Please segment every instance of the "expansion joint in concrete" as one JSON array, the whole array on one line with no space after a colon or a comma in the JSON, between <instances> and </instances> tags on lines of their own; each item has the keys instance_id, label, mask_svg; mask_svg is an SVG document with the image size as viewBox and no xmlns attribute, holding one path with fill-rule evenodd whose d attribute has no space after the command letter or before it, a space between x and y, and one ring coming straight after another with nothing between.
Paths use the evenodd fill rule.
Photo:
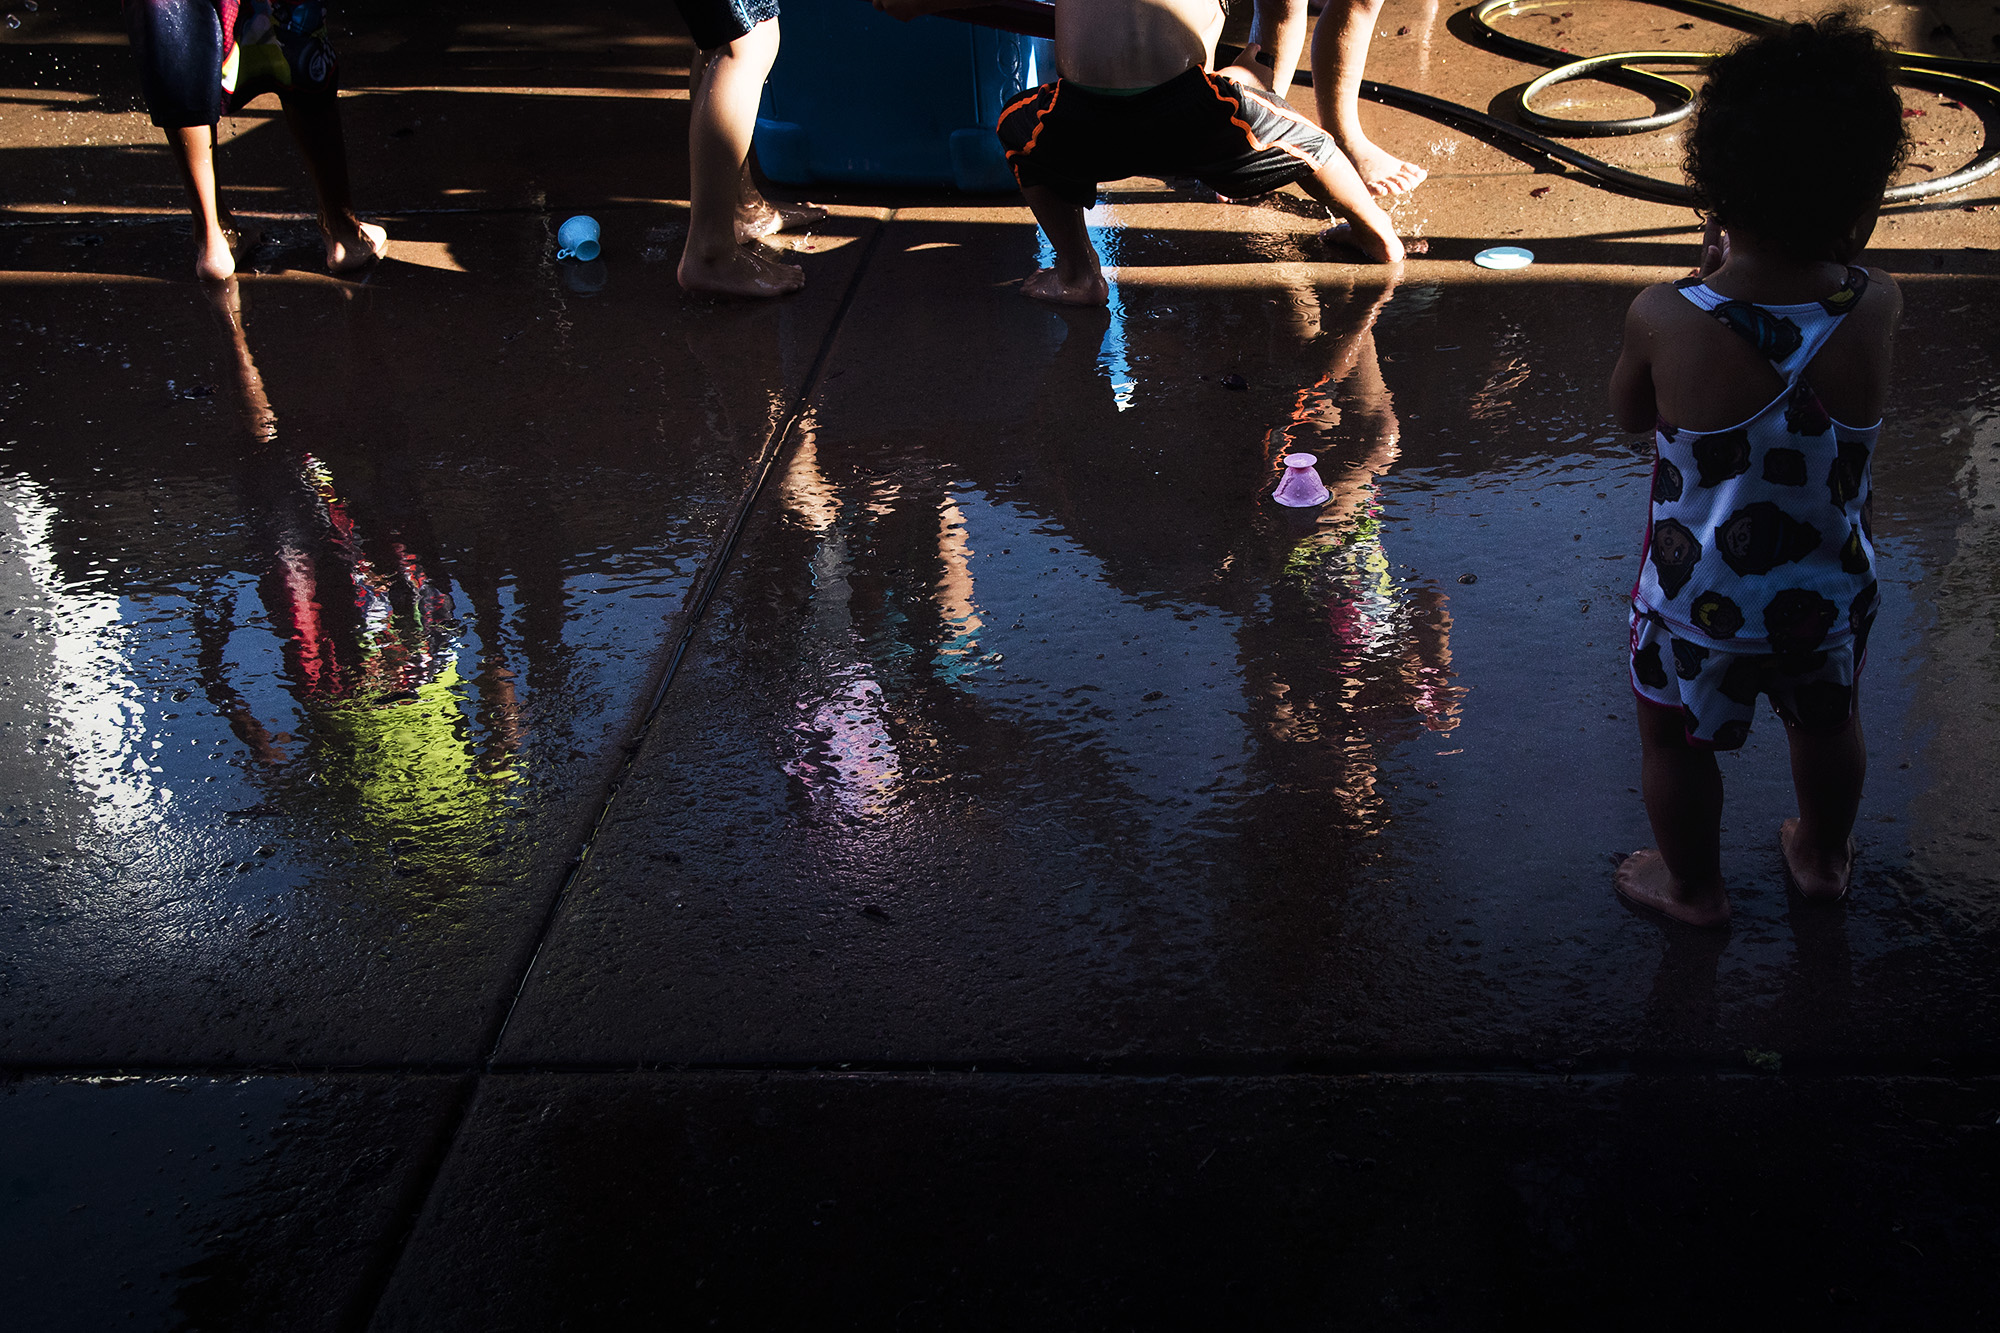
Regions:
<instances>
[{"instance_id":1,"label":"expansion joint in concrete","mask_svg":"<svg viewBox=\"0 0 2000 1333\"><path fill-rule=\"evenodd\" d=\"M1363 1080L1381 1078L1554 1080L1628 1077L1837 1079L1866 1078L1968 1082L2000 1078L2000 1057L1986 1055L1952 1058L1854 1055L1806 1056L1749 1052L1668 1053L1635 1051L1594 1053L1586 1057L1534 1060L1508 1054L1388 1058L1272 1057L1015 1060L997 1059L833 1061L741 1060L689 1061L632 1060L380 1062L314 1065L246 1063L69 1064L18 1062L0 1068L0 1085L25 1079L468 1078L779 1075L797 1076L1102 1080L1231 1079Z\"/></svg>"},{"instance_id":2,"label":"expansion joint in concrete","mask_svg":"<svg viewBox=\"0 0 2000 1333\"><path fill-rule=\"evenodd\" d=\"M696 577L673 644L652 691L649 704L625 742L616 772L608 781L595 814L544 915L502 1013L491 1030L480 1065L467 1070L453 1108L398 1206L394 1223L342 1319L342 1328L365 1329L371 1322L416 1229L474 1101L482 1078L493 1071L510 1023L573 887L587 866L592 851L723 580L762 493L796 439L799 426L816 395L841 326L854 301L881 235L895 220L891 209L870 233L813 358L786 413L766 439L753 471L705 568Z\"/></svg>"}]
</instances>

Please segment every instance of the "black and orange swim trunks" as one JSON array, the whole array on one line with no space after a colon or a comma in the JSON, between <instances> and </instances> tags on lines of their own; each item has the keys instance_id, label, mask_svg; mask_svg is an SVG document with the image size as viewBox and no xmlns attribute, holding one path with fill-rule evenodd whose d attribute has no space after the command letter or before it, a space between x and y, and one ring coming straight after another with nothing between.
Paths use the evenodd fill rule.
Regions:
<instances>
[{"instance_id":1,"label":"black and orange swim trunks","mask_svg":"<svg viewBox=\"0 0 2000 1333\"><path fill-rule=\"evenodd\" d=\"M1134 93L1096 91L1064 79L1028 90L1002 111L997 127L1019 184L1052 188L1064 201L1085 208L1094 203L1099 182L1133 176L1194 177L1226 198L1242 199L1264 194L1314 173L1339 150L1319 127L1268 93L1196 68L1166 82Z\"/></svg>"}]
</instances>

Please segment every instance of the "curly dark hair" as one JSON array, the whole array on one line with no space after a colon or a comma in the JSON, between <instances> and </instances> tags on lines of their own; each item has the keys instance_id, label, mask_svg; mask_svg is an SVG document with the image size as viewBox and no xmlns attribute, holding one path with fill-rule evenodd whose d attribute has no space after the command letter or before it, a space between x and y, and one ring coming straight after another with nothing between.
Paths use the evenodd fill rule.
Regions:
<instances>
[{"instance_id":1,"label":"curly dark hair","mask_svg":"<svg viewBox=\"0 0 2000 1333\"><path fill-rule=\"evenodd\" d=\"M1846 12L1832 12L1810 23L1793 23L1745 41L1710 64L1686 147L1685 169L1701 205L1727 228L1735 226L1801 259L1826 258L1867 210L1876 206L1908 147L1892 58L1879 37Z\"/></svg>"}]
</instances>

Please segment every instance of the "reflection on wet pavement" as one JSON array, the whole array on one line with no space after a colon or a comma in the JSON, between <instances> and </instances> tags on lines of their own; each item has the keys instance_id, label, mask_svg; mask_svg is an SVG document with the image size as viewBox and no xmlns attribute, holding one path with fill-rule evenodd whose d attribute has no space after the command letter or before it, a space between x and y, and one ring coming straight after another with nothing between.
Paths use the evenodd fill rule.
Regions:
<instances>
[{"instance_id":1,"label":"reflection on wet pavement","mask_svg":"<svg viewBox=\"0 0 2000 1333\"><path fill-rule=\"evenodd\" d=\"M248 278L211 294L170 286L21 287L5 321L12 365L4 456L7 672L21 706L10 726L26 740L1 761L13 863L38 867L28 920L62 949L19 953L20 984L46 989L48 1002L9 1006L8 1042L23 1057L89 1037L106 1056L157 1042L192 1050L410 1050L361 991L369 978L403 977L432 1009L415 1041L468 1050L504 986L505 940L527 938L600 795L600 774L644 706L672 620L801 371L784 367L782 326L816 340L812 310L696 313L694 329L658 328L646 292L621 305L578 307L547 259L526 265L527 291L432 268L386 265L364 286ZM546 250L546 219L453 233L449 246L462 265L485 274ZM206 1031L208 1017L181 1020L178 1038L92 1015L155 1010L166 995L213 1019L271 1010L249 1033ZM427 307L453 285L468 326L442 339ZM561 405L592 401L596 428L576 432ZM347 1018L332 1032L309 1016L315 1003Z\"/></svg>"},{"instance_id":2,"label":"reflection on wet pavement","mask_svg":"<svg viewBox=\"0 0 2000 1333\"><path fill-rule=\"evenodd\" d=\"M1922 895L1879 893L1829 929L1789 925L1775 879L1758 879L1789 781L1771 727L1732 765L1732 846L1744 907L1730 947L1691 972L1672 950L1652 999L1631 973L1651 975L1659 944L1603 890L1611 855L1646 843L1622 650L1650 460L1608 422L1601 389L1625 286L1471 288L1300 265L1296 284L1204 295L1148 284L1153 269L1114 269L1114 305L1103 313L1011 308L976 283L937 312L862 300L848 320L806 443L758 520L665 731L655 736L529 991L510 1059L582 1046L595 1059L794 1058L851 1032L841 1058L900 1061L1134 1057L1280 1048L1305 1059L1472 1048L1535 1054L1648 1044L1899 1045L1913 995L1974 987L1978 973ZM1924 556L1893 521L1883 536L1908 591L1877 642L1870 725L1884 754L1922 745L1906 663L1921 657ZM1301 514L1267 500L1285 452L1316 453L1332 499ZM995 325L990 376L955 376L945 324L975 317ZM1877 822L1863 844L1881 884L1911 875L1899 826ZM1879 1005L1798 1005L1867 962ZM1910 769L1889 769L1870 786L1881 819L1923 801ZM948 227L910 233L876 278L891 290ZM672 980L599 964L631 949L681 961ZM1906 953L1919 938L1943 949L1919 978ZM893 396L860 368L896 364ZM598 1011L642 1016L614 1033Z\"/></svg>"}]
</instances>

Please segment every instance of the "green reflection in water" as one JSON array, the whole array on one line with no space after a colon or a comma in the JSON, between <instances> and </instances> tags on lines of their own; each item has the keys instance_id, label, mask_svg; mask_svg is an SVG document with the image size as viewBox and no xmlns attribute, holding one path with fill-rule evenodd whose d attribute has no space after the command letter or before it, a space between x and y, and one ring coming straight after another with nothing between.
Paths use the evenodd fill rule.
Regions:
<instances>
[{"instance_id":1,"label":"green reflection in water","mask_svg":"<svg viewBox=\"0 0 2000 1333\"><path fill-rule=\"evenodd\" d=\"M526 776L516 754L502 748L489 758L476 745L461 678L454 664L430 682L390 702L321 705L313 710L313 738L308 763L317 785L351 812L345 832L357 843L388 851L403 874L416 870L478 876L493 868L493 837Z\"/></svg>"}]
</instances>

